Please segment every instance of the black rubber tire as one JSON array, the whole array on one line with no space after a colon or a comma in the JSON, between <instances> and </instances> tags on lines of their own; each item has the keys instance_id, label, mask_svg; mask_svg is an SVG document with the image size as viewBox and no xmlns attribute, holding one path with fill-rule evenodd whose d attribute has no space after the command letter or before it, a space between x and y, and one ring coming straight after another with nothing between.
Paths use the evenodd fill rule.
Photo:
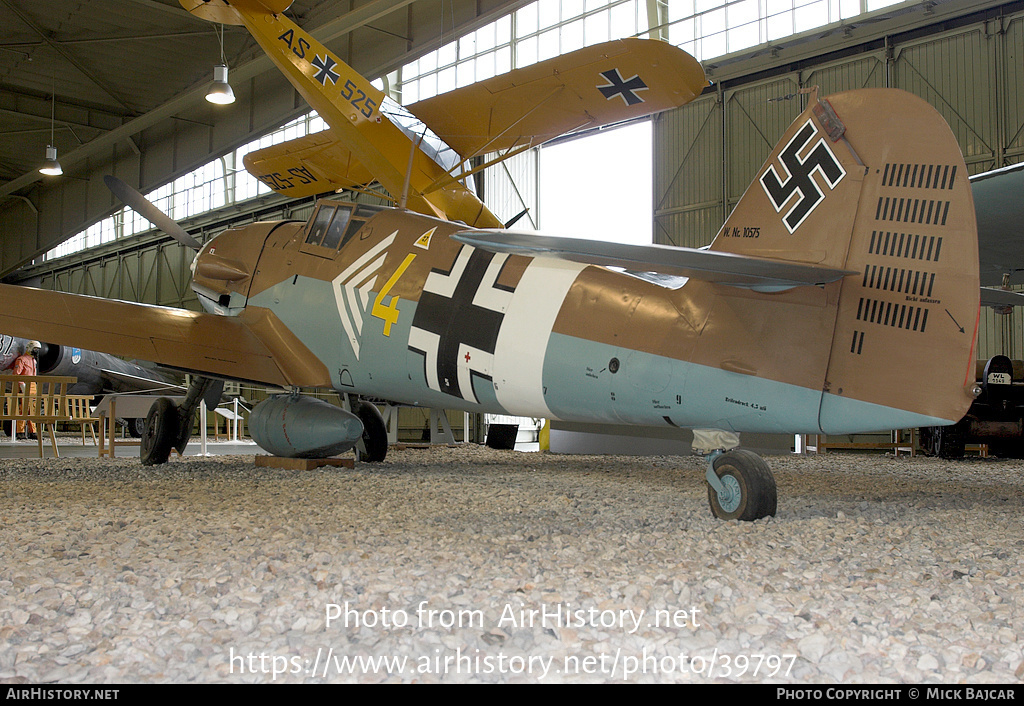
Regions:
<instances>
[{"instance_id":1,"label":"black rubber tire","mask_svg":"<svg viewBox=\"0 0 1024 706\"><path fill-rule=\"evenodd\" d=\"M718 519L731 520L752 521L775 515L777 510L777 490L774 477L765 461L755 453L738 448L720 455L714 462L714 469L719 478L739 492L738 502L734 503L728 510L723 507L714 488L708 485L708 497L712 512Z\"/></svg>"},{"instance_id":2,"label":"black rubber tire","mask_svg":"<svg viewBox=\"0 0 1024 706\"><path fill-rule=\"evenodd\" d=\"M357 444L359 451L359 460L372 463L382 462L386 457L388 446L387 429L383 417L377 407L371 403L360 400L354 404L352 412L358 416L363 425L363 433L360 440Z\"/></svg>"},{"instance_id":3,"label":"black rubber tire","mask_svg":"<svg viewBox=\"0 0 1024 706\"><path fill-rule=\"evenodd\" d=\"M146 420L145 430L140 440L140 458L143 465L157 465L166 463L179 435L179 423L180 417L176 404L170 398L158 398L151 407Z\"/></svg>"},{"instance_id":4,"label":"black rubber tire","mask_svg":"<svg viewBox=\"0 0 1024 706\"><path fill-rule=\"evenodd\" d=\"M129 418L125 420L126 424L126 428L130 436L134 438L141 439L145 432L147 418Z\"/></svg>"}]
</instances>

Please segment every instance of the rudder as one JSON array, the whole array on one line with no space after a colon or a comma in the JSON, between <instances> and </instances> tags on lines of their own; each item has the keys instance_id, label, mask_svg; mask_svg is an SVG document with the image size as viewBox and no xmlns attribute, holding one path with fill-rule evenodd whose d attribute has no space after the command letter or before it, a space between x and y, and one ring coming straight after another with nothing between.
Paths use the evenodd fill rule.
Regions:
<instances>
[{"instance_id":1,"label":"rudder","mask_svg":"<svg viewBox=\"0 0 1024 706\"><path fill-rule=\"evenodd\" d=\"M903 91L875 89L836 95L829 100L849 127L846 135L867 167L846 265L861 274L843 281L830 361L820 415L822 430L834 434L878 414L881 429L951 424L960 420L970 406L980 305L977 224L967 169L956 139L940 114L923 100Z\"/></svg>"}]
</instances>

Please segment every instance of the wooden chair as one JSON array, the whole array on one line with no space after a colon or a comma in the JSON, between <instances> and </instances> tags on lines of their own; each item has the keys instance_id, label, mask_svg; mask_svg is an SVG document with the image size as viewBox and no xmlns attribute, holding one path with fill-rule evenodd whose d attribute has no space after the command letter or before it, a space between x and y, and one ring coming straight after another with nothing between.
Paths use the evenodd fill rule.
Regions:
<instances>
[{"instance_id":1,"label":"wooden chair","mask_svg":"<svg viewBox=\"0 0 1024 706\"><path fill-rule=\"evenodd\" d=\"M100 419L92 414L91 402L92 397L87 395L66 395L66 409L69 419L68 423L80 425L82 445L85 446L86 438L86 427L90 430L94 445L98 445L97 429Z\"/></svg>"},{"instance_id":2,"label":"wooden chair","mask_svg":"<svg viewBox=\"0 0 1024 706\"><path fill-rule=\"evenodd\" d=\"M43 446L43 430L48 427L51 444L55 457L59 458L55 433L56 422L70 421L67 411L67 388L76 382L78 378L65 376L32 376L0 375L0 397L2 401L0 408L0 421L11 421L15 428L18 421L32 422L38 426L36 432L40 459L44 457Z\"/></svg>"}]
</instances>

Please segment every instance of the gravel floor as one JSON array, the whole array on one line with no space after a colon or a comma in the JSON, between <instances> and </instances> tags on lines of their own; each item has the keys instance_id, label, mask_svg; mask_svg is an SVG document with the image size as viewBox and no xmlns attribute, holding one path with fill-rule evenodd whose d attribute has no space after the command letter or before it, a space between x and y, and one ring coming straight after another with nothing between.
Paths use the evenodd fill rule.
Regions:
<instances>
[{"instance_id":1,"label":"gravel floor","mask_svg":"<svg viewBox=\"0 0 1024 706\"><path fill-rule=\"evenodd\" d=\"M3 460L0 470L0 683L269 682L527 682L1020 683L1024 678L1022 462L974 459L960 462L847 454L769 458L779 484L779 515L754 523L720 522L711 517L699 458L566 456L461 448L393 451L383 465L299 472L255 468L251 456L179 459L153 470L132 459Z\"/></svg>"}]
</instances>

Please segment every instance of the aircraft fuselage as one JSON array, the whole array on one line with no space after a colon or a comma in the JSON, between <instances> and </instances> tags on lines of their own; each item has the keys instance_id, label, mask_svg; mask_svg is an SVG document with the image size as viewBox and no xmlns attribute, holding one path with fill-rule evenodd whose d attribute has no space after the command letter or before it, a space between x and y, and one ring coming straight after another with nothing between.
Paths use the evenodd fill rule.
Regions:
<instances>
[{"instance_id":1,"label":"aircraft fuselage","mask_svg":"<svg viewBox=\"0 0 1024 706\"><path fill-rule=\"evenodd\" d=\"M933 418L837 397L829 415L820 415L840 283L770 294L683 278L662 284L626 273L549 258L499 254L462 244L448 237L466 226L408 212L324 200L308 224L285 222L231 230L215 238L197 257L194 287L208 310L230 316L249 306L270 309L326 367L334 390L410 404L576 421L722 428L737 431L817 432L906 427Z\"/></svg>"}]
</instances>

